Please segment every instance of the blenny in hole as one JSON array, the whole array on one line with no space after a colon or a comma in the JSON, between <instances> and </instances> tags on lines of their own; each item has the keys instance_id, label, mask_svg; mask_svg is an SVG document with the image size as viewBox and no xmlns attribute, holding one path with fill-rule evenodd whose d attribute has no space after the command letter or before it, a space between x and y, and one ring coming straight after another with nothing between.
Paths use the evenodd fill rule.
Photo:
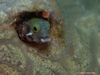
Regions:
<instances>
[{"instance_id":1,"label":"blenny in hole","mask_svg":"<svg viewBox=\"0 0 100 75\"><path fill-rule=\"evenodd\" d=\"M50 42L51 38L50 37L50 24L48 20L45 19L48 19L49 15L47 12L43 12L42 17L34 17L30 19L29 20L22 23L17 26L17 31L19 38L23 41L34 42L39 43L43 43Z\"/></svg>"}]
</instances>

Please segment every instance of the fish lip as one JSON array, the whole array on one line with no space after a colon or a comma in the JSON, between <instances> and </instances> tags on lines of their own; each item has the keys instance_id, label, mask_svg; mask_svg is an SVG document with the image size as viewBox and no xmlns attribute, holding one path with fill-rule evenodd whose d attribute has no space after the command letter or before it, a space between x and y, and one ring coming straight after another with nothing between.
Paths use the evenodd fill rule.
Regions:
<instances>
[{"instance_id":1,"label":"fish lip","mask_svg":"<svg viewBox=\"0 0 100 75\"><path fill-rule=\"evenodd\" d=\"M51 38L41 38L40 41L43 43L52 41L51 40Z\"/></svg>"},{"instance_id":2,"label":"fish lip","mask_svg":"<svg viewBox=\"0 0 100 75\"><path fill-rule=\"evenodd\" d=\"M30 32L25 35L27 36L32 36L32 34L34 33Z\"/></svg>"}]
</instances>

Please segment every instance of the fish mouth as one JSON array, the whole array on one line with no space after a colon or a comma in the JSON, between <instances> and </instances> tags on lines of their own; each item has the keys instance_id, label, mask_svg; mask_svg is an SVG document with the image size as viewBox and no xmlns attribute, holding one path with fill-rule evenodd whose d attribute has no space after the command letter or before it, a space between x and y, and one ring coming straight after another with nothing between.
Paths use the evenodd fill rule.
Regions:
<instances>
[{"instance_id":1,"label":"fish mouth","mask_svg":"<svg viewBox=\"0 0 100 75\"><path fill-rule=\"evenodd\" d=\"M51 38L41 38L40 41L43 43L52 41L51 40Z\"/></svg>"}]
</instances>

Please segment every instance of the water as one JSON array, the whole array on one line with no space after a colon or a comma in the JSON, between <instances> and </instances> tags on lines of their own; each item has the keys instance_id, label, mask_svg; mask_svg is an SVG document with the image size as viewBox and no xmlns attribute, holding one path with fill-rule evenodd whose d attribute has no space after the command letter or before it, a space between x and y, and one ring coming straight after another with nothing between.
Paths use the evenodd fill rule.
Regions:
<instances>
[{"instance_id":1,"label":"water","mask_svg":"<svg viewBox=\"0 0 100 75\"><path fill-rule=\"evenodd\" d=\"M70 27L70 31L72 31L72 33L76 31L74 30L76 30L78 37L77 37L81 43L80 45L82 45L85 49L89 50L89 52L91 55L91 60L90 65L86 71L92 72L92 71L96 73L95 75L99 75L100 73L100 38L99 40L100 36L100 24L99 26L100 22L100 0L94 0L96 1L92 0L91 1L87 0L68 0L60 1L62 0L57 0L62 9L60 10L64 11L62 12L66 14L66 17L64 18L68 19L69 23L68 24L69 26L67 27ZM87 55L86 55L87 57L89 56ZM82 69L81 71L83 72ZM67 37L67 34L66 35Z\"/></svg>"}]
</instances>

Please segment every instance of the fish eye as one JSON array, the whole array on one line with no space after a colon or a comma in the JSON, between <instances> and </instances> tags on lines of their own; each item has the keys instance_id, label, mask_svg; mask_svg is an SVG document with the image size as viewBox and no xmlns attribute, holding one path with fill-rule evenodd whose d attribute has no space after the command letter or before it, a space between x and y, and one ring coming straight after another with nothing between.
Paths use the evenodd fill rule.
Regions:
<instances>
[{"instance_id":1,"label":"fish eye","mask_svg":"<svg viewBox=\"0 0 100 75\"><path fill-rule=\"evenodd\" d=\"M35 23L32 27L32 31L35 32L39 32L40 30L40 25L36 24Z\"/></svg>"}]
</instances>

